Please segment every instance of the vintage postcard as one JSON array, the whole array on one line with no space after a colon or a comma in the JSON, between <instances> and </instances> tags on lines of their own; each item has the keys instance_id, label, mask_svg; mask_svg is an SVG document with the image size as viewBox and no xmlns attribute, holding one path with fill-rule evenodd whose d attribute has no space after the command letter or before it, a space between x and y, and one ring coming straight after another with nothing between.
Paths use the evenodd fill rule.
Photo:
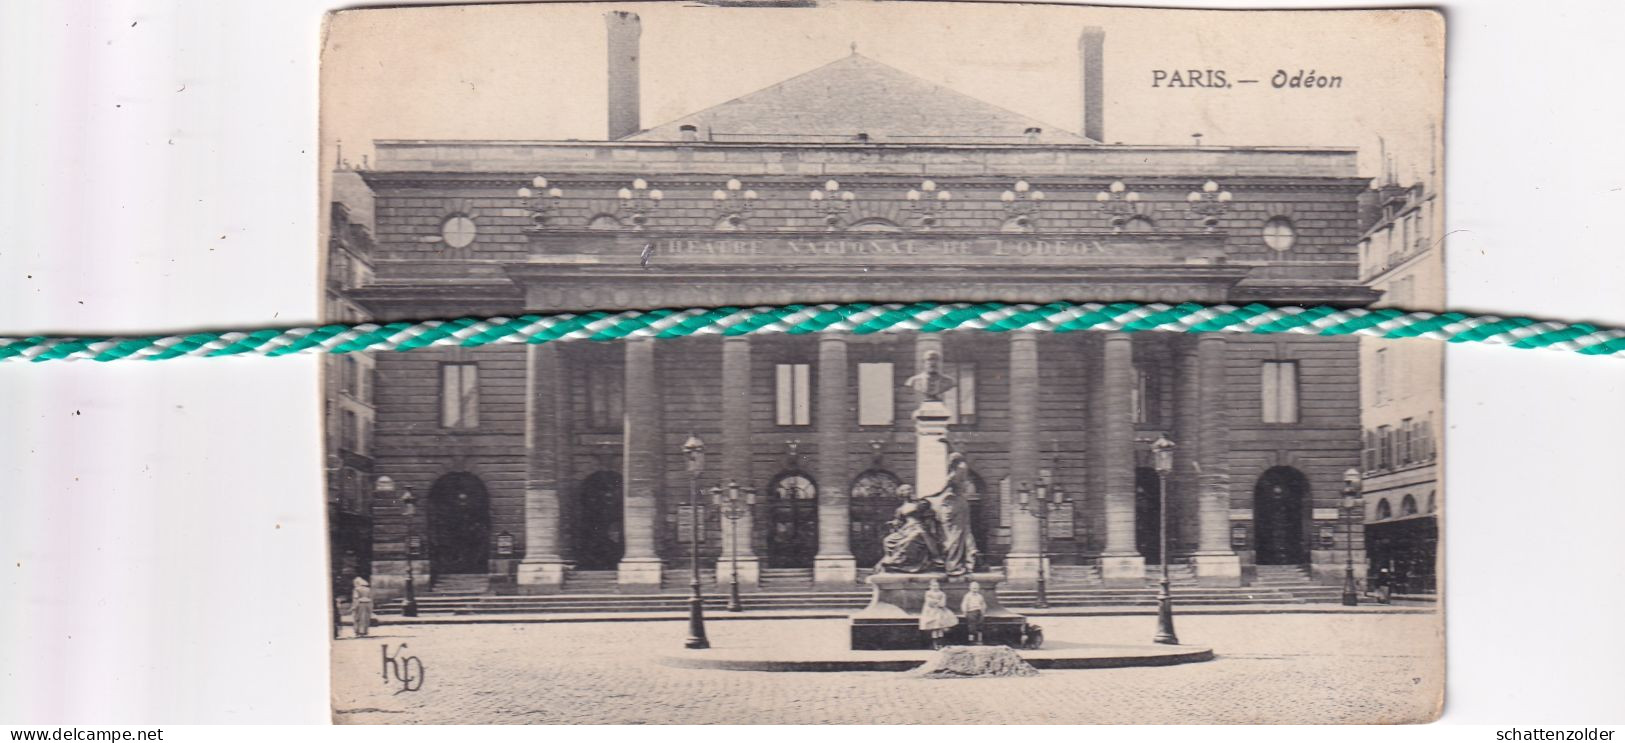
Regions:
<instances>
[{"instance_id":1,"label":"vintage postcard","mask_svg":"<svg viewBox=\"0 0 1625 743\"><path fill-rule=\"evenodd\" d=\"M1442 351L1438 343L1288 335L963 330L945 333L813 334L592 341L333 355L325 360L334 720L344 723L1397 723L1432 721L1442 705L1445 666L1440 582ZM1443 17L1430 11L1194 11L987 3L600 3L357 9L330 16L322 66L325 320L351 323L574 311L861 302L1181 302L1442 308L1442 207Z\"/></svg>"}]
</instances>

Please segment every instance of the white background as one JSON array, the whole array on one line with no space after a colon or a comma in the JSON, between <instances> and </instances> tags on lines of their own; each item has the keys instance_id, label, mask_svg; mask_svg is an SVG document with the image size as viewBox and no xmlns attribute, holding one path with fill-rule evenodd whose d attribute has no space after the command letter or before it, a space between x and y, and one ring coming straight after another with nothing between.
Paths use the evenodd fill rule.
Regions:
<instances>
[{"instance_id":1,"label":"white background","mask_svg":"<svg viewBox=\"0 0 1625 743\"><path fill-rule=\"evenodd\" d=\"M0 366L0 724L325 722L328 716L323 514L316 363L306 358ZM316 318L316 92L322 0L40 2L0 5L0 334L131 332L309 323ZM1447 450L1450 672L1446 724L1620 723L1625 717L1625 551L1617 537L1625 519L1625 360L1464 346L1450 352ZM1625 207L1625 103L1617 84L1625 3L1458 2L1449 7L1448 213L1451 305L1460 309L1625 325L1625 253L1619 239ZM1295 7L1305 4L1248 0L1209 6Z\"/></svg>"}]
</instances>

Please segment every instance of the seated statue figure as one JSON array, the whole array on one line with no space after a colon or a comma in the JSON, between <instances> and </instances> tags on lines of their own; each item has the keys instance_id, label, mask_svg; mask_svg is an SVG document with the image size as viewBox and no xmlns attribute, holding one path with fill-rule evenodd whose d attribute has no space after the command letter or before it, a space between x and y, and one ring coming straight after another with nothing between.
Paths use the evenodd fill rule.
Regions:
<instances>
[{"instance_id":1,"label":"seated statue figure","mask_svg":"<svg viewBox=\"0 0 1625 743\"><path fill-rule=\"evenodd\" d=\"M895 529L882 540L885 554L876 567L879 572L905 573L918 573L942 570L942 548L932 528L934 521L929 504L919 500L909 500L899 507L896 512Z\"/></svg>"}]
</instances>

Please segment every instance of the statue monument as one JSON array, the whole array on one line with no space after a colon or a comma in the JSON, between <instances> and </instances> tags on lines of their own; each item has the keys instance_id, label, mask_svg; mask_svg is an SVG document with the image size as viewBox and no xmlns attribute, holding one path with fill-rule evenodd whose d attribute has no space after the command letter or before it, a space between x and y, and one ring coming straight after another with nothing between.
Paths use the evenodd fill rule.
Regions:
<instances>
[{"instance_id":1,"label":"statue monument","mask_svg":"<svg viewBox=\"0 0 1625 743\"><path fill-rule=\"evenodd\" d=\"M1027 630L1026 619L1003 608L997 599L996 586L1005 579L1001 572L977 572L980 554L972 529L970 499L974 491L965 454L952 451L946 437L951 414L942 396L954 387L954 381L942 373L940 355L933 349L923 356L923 370L903 383L921 398L914 415L917 462L916 485L898 487L899 505L888 525L892 531L883 539L884 555L867 581L873 591L869 607L851 617L851 647L855 650L912 649L929 647L932 641L918 628L926 592L935 581L947 595L948 606L960 606L971 583L978 583L986 606L979 624L982 643L1019 647ZM965 644L965 623L948 630L945 642Z\"/></svg>"}]
</instances>

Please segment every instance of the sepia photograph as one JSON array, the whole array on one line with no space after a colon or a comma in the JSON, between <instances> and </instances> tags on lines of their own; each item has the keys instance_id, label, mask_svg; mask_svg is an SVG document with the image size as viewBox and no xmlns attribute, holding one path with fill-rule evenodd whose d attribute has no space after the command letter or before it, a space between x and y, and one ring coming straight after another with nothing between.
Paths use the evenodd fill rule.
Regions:
<instances>
[{"instance_id":1,"label":"sepia photograph","mask_svg":"<svg viewBox=\"0 0 1625 743\"><path fill-rule=\"evenodd\" d=\"M322 360L333 720L342 724L1369 724L1432 722L1444 701L1443 343L1268 333L1183 333L1125 329L700 335L331 354ZM322 320L353 323L606 311L827 304L1123 302L1444 310L1443 205L1444 17L1430 10L1201 11L968 2L808 3L558 3L350 9L328 15L321 66Z\"/></svg>"}]
</instances>

